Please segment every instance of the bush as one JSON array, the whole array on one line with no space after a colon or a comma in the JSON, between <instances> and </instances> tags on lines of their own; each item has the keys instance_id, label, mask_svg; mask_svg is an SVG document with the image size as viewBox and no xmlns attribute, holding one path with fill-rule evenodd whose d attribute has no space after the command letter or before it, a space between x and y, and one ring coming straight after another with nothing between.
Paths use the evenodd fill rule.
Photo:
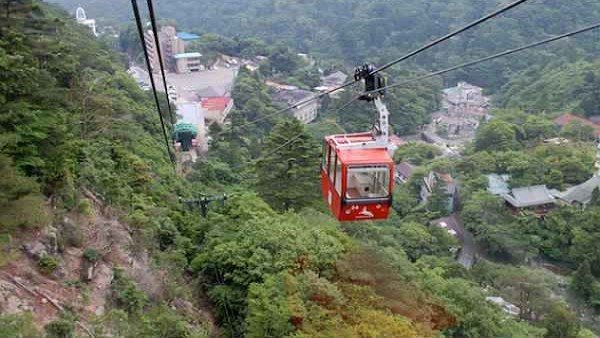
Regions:
<instances>
[{"instance_id":1,"label":"bush","mask_svg":"<svg viewBox=\"0 0 600 338\"><path fill-rule=\"evenodd\" d=\"M137 287L136 283L125 275L121 269L117 268L113 270L114 276L111 287L112 291L112 296L115 306L124 310L131 314L140 313L149 301L147 295Z\"/></svg>"},{"instance_id":2,"label":"bush","mask_svg":"<svg viewBox=\"0 0 600 338\"><path fill-rule=\"evenodd\" d=\"M75 333L74 326L72 322L67 320L62 319L58 320L52 322L45 326L46 334L46 338L75 338Z\"/></svg>"},{"instance_id":3,"label":"bush","mask_svg":"<svg viewBox=\"0 0 600 338\"><path fill-rule=\"evenodd\" d=\"M90 201L89 200L84 198L85 199L80 200L78 206L78 210L80 214L87 216L91 216L93 213L92 205Z\"/></svg>"},{"instance_id":4,"label":"bush","mask_svg":"<svg viewBox=\"0 0 600 338\"><path fill-rule=\"evenodd\" d=\"M59 261L58 259L48 255L41 257L38 262L38 266L43 274L51 274L57 269L59 265Z\"/></svg>"},{"instance_id":5,"label":"bush","mask_svg":"<svg viewBox=\"0 0 600 338\"><path fill-rule=\"evenodd\" d=\"M80 248L83 244L83 235L81 229L78 225L73 222L69 221L64 221L61 233L62 243L65 246L75 247Z\"/></svg>"},{"instance_id":6,"label":"bush","mask_svg":"<svg viewBox=\"0 0 600 338\"><path fill-rule=\"evenodd\" d=\"M100 260L101 256L99 252L96 249L92 248L87 248L82 256L88 261L92 263L95 263Z\"/></svg>"}]
</instances>

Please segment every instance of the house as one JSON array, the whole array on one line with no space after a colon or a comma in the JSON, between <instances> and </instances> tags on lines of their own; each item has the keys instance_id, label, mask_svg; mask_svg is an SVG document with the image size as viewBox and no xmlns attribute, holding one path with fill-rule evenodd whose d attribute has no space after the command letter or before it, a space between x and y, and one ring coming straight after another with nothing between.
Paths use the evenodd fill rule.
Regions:
<instances>
[{"instance_id":1,"label":"house","mask_svg":"<svg viewBox=\"0 0 600 338\"><path fill-rule=\"evenodd\" d=\"M449 212L454 212L457 208L460 201L458 188L456 182L450 174L441 173L431 171L427 176L423 178L423 182L421 186L420 198L422 203L427 203L434 192L437 184L443 184L443 191L447 194L448 198L448 204L447 208Z\"/></svg>"},{"instance_id":2,"label":"house","mask_svg":"<svg viewBox=\"0 0 600 338\"><path fill-rule=\"evenodd\" d=\"M598 138L600 138L600 125L595 123L592 121L582 117L570 113L566 113L561 115L554 120L554 124L562 128L573 122L579 122L580 124L589 126L594 129L594 135Z\"/></svg>"},{"instance_id":3,"label":"house","mask_svg":"<svg viewBox=\"0 0 600 338\"><path fill-rule=\"evenodd\" d=\"M321 77L321 85L315 88L316 91L321 92L327 92L338 87L342 85L347 81L348 75L340 71L336 71L326 76ZM329 94L332 97L336 98L340 92L344 91L344 89L340 89L336 91Z\"/></svg>"},{"instance_id":4,"label":"house","mask_svg":"<svg viewBox=\"0 0 600 338\"><path fill-rule=\"evenodd\" d=\"M295 118L306 124L310 123L316 119L318 115L319 104L320 106L319 100L314 100L298 105L299 102L307 101L316 96L314 92L298 89L292 90L278 90L272 96L274 101L285 106L295 106L290 111Z\"/></svg>"},{"instance_id":5,"label":"house","mask_svg":"<svg viewBox=\"0 0 600 338\"><path fill-rule=\"evenodd\" d=\"M220 125L224 124L225 120L233 108L234 104L234 100L229 97L222 96L218 97L208 97L202 98L200 104L202 108L206 113L206 120L212 123L217 123Z\"/></svg>"},{"instance_id":6,"label":"house","mask_svg":"<svg viewBox=\"0 0 600 338\"><path fill-rule=\"evenodd\" d=\"M507 175L492 174L486 176L488 181L488 186L487 190L490 194L498 196L502 196L510 193L510 190L508 182L511 176Z\"/></svg>"},{"instance_id":7,"label":"house","mask_svg":"<svg viewBox=\"0 0 600 338\"><path fill-rule=\"evenodd\" d=\"M407 182L412 176L415 168L416 167L411 164L407 162L401 162L396 165L395 180L398 184L403 184Z\"/></svg>"},{"instance_id":8,"label":"house","mask_svg":"<svg viewBox=\"0 0 600 338\"><path fill-rule=\"evenodd\" d=\"M579 185L572 187L568 189L564 192L557 192L553 195L562 202L567 204L585 206L590 203L594 189L600 189L600 176L595 176L587 181Z\"/></svg>"},{"instance_id":9,"label":"house","mask_svg":"<svg viewBox=\"0 0 600 338\"><path fill-rule=\"evenodd\" d=\"M555 198L545 185L540 185L536 186L526 187L512 189L510 193L502 195L506 203L512 211L516 213L528 210L542 216L546 214L555 204Z\"/></svg>"},{"instance_id":10,"label":"house","mask_svg":"<svg viewBox=\"0 0 600 338\"><path fill-rule=\"evenodd\" d=\"M465 82L459 82L456 87L448 88L443 91L442 108L443 111L452 116L464 116L471 115L486 116L489 112L489 106L490 98L483 95L483 89Z\"/></svg>"}]
</instances>

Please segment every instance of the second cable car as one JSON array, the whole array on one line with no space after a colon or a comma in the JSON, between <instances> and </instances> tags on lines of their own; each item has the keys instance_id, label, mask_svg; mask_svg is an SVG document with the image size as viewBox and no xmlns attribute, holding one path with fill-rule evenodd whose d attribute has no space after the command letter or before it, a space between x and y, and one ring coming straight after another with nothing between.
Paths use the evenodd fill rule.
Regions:
<instances>
[{"instance_id":1,"label":"second cable car","mask_svg":"<svg viewBox=\"0 0 600 338\"><path fill-rule=\"evenodd\" d=\"M366 84L366 93L360 99L374 102L379 114L378 126L371 132L327 136L324 141L321 167L322 193L324 199L335 217L341 221L381 220L388 218L392 204L392 194L394 182L394 162L390 153L395 149L390 149L389 142L389 113L382 99L384 92L377 90L386 86L383 78L376 74L372 75L374 67L366 64L355 72L356 81L364 79Z\"/></svg>"}]
</instances>

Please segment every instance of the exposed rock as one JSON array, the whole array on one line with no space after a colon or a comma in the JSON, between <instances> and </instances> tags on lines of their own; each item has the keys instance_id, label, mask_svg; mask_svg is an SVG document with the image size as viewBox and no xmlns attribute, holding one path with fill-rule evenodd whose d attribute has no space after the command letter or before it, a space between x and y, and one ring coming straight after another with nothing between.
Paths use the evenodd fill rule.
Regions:
<instances>
[{"instance_id":1,"label":"exposed rock","mask_svg":"<svg viewBox=\"0 0 600 338\"><path fill-rule=\"evenodd\" d=\"M23 249L27 256L33 259L38 260L43 257L48 255L48 251L46 247L42 242L38 241L30 243L27 243L23 245Z\"/></svg>"}]
</instances>

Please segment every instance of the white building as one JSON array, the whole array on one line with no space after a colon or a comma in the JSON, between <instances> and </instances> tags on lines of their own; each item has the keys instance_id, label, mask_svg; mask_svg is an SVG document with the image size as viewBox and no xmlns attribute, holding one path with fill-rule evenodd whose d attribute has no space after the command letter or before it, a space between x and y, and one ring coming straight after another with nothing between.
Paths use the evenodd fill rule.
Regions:
<instances>
[{"instance_id":1,"label":"white building","mask_svg":"<svg viewBox=\"0 0 600 338\"><path fill-rule=\"evenodd\" d=\"M202 54L194 52L195 53L180 53L173 56L175 60L176 66L176 72L180 74L193 72L197 72L205 69L201 62Z\"/></svg>"},{"instance_id":2,"label":"white building","mask_svg":"<svg viewBox=\"0 0 600 338\"><path fill-rule=\"evenodd\" d=\"M76 10L76 21L80 24L84 25L88 27L92 30L92 32L96 37L99 36L98 31L97 33L96 21L93 19L88 19L86 15L85 11L82 7L78 7Z\"/></svg>"}]
</instances>

